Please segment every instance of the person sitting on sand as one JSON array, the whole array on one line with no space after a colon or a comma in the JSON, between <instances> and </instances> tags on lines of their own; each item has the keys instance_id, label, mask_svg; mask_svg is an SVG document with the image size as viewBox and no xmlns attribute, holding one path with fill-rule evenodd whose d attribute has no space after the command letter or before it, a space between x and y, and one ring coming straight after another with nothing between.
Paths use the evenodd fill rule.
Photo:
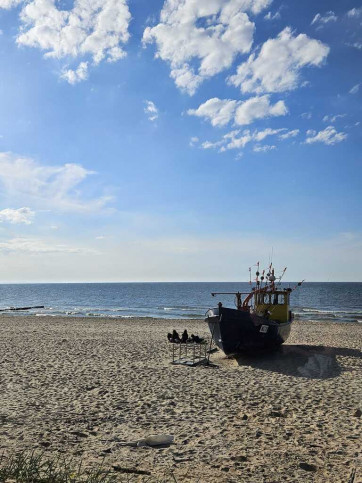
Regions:
<instances>
[{"instance_id":1,"label":"person sitting on sand","mask_svg":"<svg viewBox=\"0 0 362 483\"><path fill-rule=\"evenodd\" d=\"M181 340L182 343L186 343L187 342L189 337L188 334L187 330L185 329L182 335Z\"/></svg>"},{"instance_id":2,"label":"person sitting on sand","mask_svg":"<svg viewBox=\"0 0 362 483\"><path fill-rule=\"evenodd\" d=\"M175 329L174 329L172 334L172 338L174 343L180 343L181 341L181 340L179 336L179 335Z\"/></svg>"},{"instance_id":3,"label":"person sitting on sand","mask_svg":"<svg viewBox=\"0 0 362 483\"><path fill-rule=\"evenodd\" d=\"M191 334L191 335L190 339L191 337L192 342L197 343L201 343L205 340L202 338L201 338L197 335Z\"/></svg>"}]
</instances>

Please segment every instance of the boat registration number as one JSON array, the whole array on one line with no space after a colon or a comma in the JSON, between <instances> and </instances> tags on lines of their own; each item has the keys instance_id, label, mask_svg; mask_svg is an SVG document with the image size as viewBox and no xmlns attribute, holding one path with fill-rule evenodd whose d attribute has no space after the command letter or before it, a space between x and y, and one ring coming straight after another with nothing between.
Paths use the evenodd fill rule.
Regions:
<instances>
[{"instance_id":1,"label":"boat registration number","mask_svg":"<svg viewBox=\"0 0 362 483\"><path fill-rule=\"evenodd\" d=\"M269 326L267 325L261 325L260 330L261 333L267 333L268 331Z\"/></svg>"}]
</instances>

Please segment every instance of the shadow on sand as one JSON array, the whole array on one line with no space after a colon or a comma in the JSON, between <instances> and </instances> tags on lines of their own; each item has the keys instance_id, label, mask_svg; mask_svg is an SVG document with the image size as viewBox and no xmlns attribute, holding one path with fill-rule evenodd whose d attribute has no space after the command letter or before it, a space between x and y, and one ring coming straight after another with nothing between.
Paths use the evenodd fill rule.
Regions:
<instances>
[{"instance_id":1,"label":"shadow on sand","mask_svg":"<svg viewBox=\"0 0 362 483\"><path fill-rule=\"evenodd\" d=\"M260 369L297 377L303 377L313 379L326 379L336 377L344 370L339 364L337 360L337 356L345 356L360 359L362 359L362 352L356 349L303 345L283 345L277 351L253 355L245 355L241 356L236 359L239 366L249 366Z\"/></svg>"}]
</instances>

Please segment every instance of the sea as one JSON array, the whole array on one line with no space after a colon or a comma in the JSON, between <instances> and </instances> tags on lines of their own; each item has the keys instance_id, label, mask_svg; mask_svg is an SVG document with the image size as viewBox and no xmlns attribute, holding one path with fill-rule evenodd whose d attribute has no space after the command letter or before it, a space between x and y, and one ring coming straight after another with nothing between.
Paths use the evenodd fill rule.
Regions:
<instances>
[{"instance_id":1,"label":"sea","mask_svg":"<svg viewBox=\"0 0 362 483\"><path fill-rule=\"evenodd\" d=\"M0 315L19 315L85 317L101 317L120 318L147 317L171 319L201 319L210 307L215 307L220 300L227 307L234 307L235 299L234 295L220 295L212 296L210 292L250 292L250 284L243 282L171 282L169 283L62 283L40 284L0 284ZM291 297L291 307L296 319L330 321L345 323L357 322L362 323L362 283L305 283L293 291ZM9 307L28 307L44 305L45 309L28 309L20 311L9 311ZM282 287L294 287L296 283L284 283Z\"/></svg>"}]
</instances>

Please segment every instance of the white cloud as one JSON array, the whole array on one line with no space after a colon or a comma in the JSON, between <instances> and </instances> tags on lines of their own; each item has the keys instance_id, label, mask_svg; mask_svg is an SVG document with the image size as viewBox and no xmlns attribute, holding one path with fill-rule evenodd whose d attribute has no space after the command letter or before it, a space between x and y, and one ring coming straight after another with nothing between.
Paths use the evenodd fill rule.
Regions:
<instances>
[{"instance_id":1,"label":"white cloud","mask_svg":"<svg viewBox=\"0 0 362 483\"><path fill-rule=\"evenodd\" d=\"M253 137L252 133L248 130L244 130L242 133L238 130L234 130L224 135L221 140L213 143L206 141L202 146L204 149L209 148L220 148L219 152L224 152L228 150L235 149L241 149L245 147L245 145L252 141Z\"/></svg>"},{"instance_id":2,"label":"white cloud","mask_svg":"<svg viewBox=\"0 0 362 483\"><path fill-rule=\"evenodd\" d=\"M150 121L154 121L157 120L158 116L158 110L154 103L152 101L146 100L145 103L146 103L146 107L144 108L144 112L147 114L148 118Z\"/></svg>"},{"instance_id":3,"label":"white cloud","mask_svg":"<svg viewBox=\"0 0 362 483\"><path fill-rule=\"evenodd\" d=\"M288 26L276 38L267 40L263 45L258 55L254 54L250 55L248 60L239 66L236 74L230 77L229 80L232 84L240 88L242 92L253 92L257 93L272 92L279 92L291 90L296 88L301 84L300 73L299 73L303 66L319 66L323 64L329 52L329 47L318 40L312 39L303 33L295 36Z\"/></svg>"},{"instance_id":4,"label":"white cloud","mask_svg":"<svg viewBox=\"0 0 362 483\"><path fill-rule=\"evenodd\" d=\"M209 120L213 126L221 126L225 125L230 122L230 120L234 118L236 109L240 101L224 99L215 98L211 98L204 103L200 105L197 109L190 109L187 111L188 115L191 115L199 117L203 117Z\"/></svg>"},{"instance_id":5,"label":"white cloud","mask_svg":"<svg viewBox=\"0 0 362 483\"><path fill-rule=\"evenodd\" d=\"M267 152L276 149L276 146L274 145L258 145L258 144L254 146L253 151L256 152Z\"/></svg>"},{"instance_id":6,"label":"white cloud","mask_svg":"<svg viewBox=\"0 0 362 483\"><path fill-rule=\"evenodd\" d=\"M39 239L35 238L31 238L17 237L9 240L5 242L0 242L0 251L13 252L25 252L33 254L40 253L93 253L96 251L86 248L74 248L67 245L46 241Z\"/></svg>"},{"instance_id":7,"label":"white cloud","mask_svg":"<svg viewBox=\"0 0 362 483\"><path fill-rule=\"evenodd\" d=\"M21 4L25 0L0 0L0 8L5 9L10 9L17 6Z\"/></svg>"},{"instance_id":8,"label":"white cloud","mask_svg":"<svg viewBox=\"0 0 362 483\"><path fill-rule=\"evenodd\" d=\"M76 70L68 69L69 70L64 70L61 76L64 79L68 81L72 85L85 80L88 78L88 62L81 62Z\"/></svg>"},{"instance_id":9,"label":"white cloud","mask_svg":"<svg viewBox=\"0 0 362 483\"><path fill-rule=\"evenodd\" d=\"M78 164L66 164L59 166L43 166L31 159L17 156L10 153L0 153L0 182L3 187L3 193L12 199L29 202L36 205L41 208L47 207L63 212L68 211L88 213L92 213L100 210L109 202L111 198L106 196L95 199L85 199L82 195L79 186L88 176L95 173L86 169L82 166Z\"/></svg>"},{"instance_id":10,"label":"white cloud","mask_svg":"<svg viewBox=\"0 0 362 483\"><path fill-rule=\"evenodd\" d=\"M353 8L347 12L347 16L350 17L358 18L358 17L362 16L362 7L358 8Z\"/></svg>"},{"instance_id":11,"label":"white cloud","mask_svg":"<svg viewBox=\"0 0 362 483\"><path fill-rule=\"evenodd\" d=\"M95 65L104 60L112 63L127 55L121 46L129 40L128 26L131 18L127 4L127 0L94 0L90 2L86 0L75 0L73 8L69 10L62 10L58 8L56 0L31 0L26 2L6 0L0 0L0 8L10 8L21 3L25 3L20 13L21 26L17 41L18 45L38 48L45 52L45 57L80 59L86 57L91 58ZM63 70L61 77L73 84L87 78L88 61L82 61L76 69Z\"/></svg>"},{"instance_id":12,"label":"white cloud","mask_svg":"<svg viewBox=\"0 0 362 483\"><path fill-rule=\"evenodd\" d=\"M357 50L361 50L362 48L362 42L356 41L358 42L350 43L346 43L347 46L353 47L359 49Z\"/></svg>"},{"instance_id":13,"label":"white cloud","mask_svg":"<svg viewBox=\"0 0 362 483\"><path fill-rule=\"evenodd\" d=\"M281 132L285 131L285 128L276 129L266 128L266 129L262 131L258 131L254 133L254 136L253 136L256 141L261 141L265 139L266 137L275 135L280 133Z\"/></svg>"},{"instance_id":14,"label":"white cloud","mask_svg":"<svg viewBox=\"0 0 362 483\"><path fill-rule=\"evenodd\" d=\"M203 142L201 146L202 146L203 149L213 149L219 147L223 144L223 141L219 141L215 142L214 143L209 141L204 141L206 142Z\"/></svg>"},{"instance_id":15,"label":"white cloud","mask_svg":"<svg viewBox=\"0 0 362 483\"><path fill-rule=\"evenodd\" d=\"M361 84L357 84L351 88L349 92L351 94L357 94L359 90L359 88Z\"/></svg>"},{"instance_id":16,"label":"white cloud","mask_svg":"<svg viewBox=\"0 0 362 483\"><path fill-rule=\"evenodd\" d=\"M255 26L250 20L247 13L257 14L270 4L272 0L166 0L160 15L160 22L155 26L146 28L143 35L143 44L156 42L157 48L156 56L170 63L171 69L171 77L175 80L176 86L192 95L203 80L216 74L230 67L236 55L249 52L252 45ZM190 61L196 61L198 65L196 70Z\"/></svg>"},{"instance_id":17,"label":"white cloud","mask_svg":"<svg viewBox=\"0 0 362 483\"><path fill-rule=\"evenodd\" d=\"M189 144L192 147L196 145L199 141L199 138L195 136L193 137L191 137Z\"/></svg>"},{"instance_id":18,"label":"white cloud","mask_svg":"<svg viewBox=\"0 0 362 483\"><path fill-rule=\"evenodd\" d=\"M304 119L311 119L312 117L312 113L310 112L304 112L306 113L302 113L301 116Z\"/></svg>"},{"instance_id":19,"label":"white cloud","mask_svg":"<svg viewBox=\"0 0 362 483\"><path fill-rule=\"evenodd\" d=\"M329 11L322 15L319 13L316 14L311 23L311 25L318 24L320 28L322 26L320 25L326 24L332 22L336 22L338 17L337 17L333 11Z\"/></svg>"},{"instance_id":20,"label":"white cloud","mask_svg":"<svg viewBox=\"0 0 362 483\"><path fill-rule=\"evenodd\" d=\"M266 138L266 137L278 135L279 139L282 140L292 137L298 134L299 130L288 131L287 128L283 128L275 129L268 128L259 131L257 130L252 131L248 129L242 131L240 130L234 130L224 135L220 140L215 142L206 141L201 144L202 149L219 149L219 152L224 152L233 149L242 149L249 143L254 142L258 143ZM269 147L265 148L259 144L256 144L256 149L253 150L257 152L273 149Z\"/></svg>"},{"instance_id":21,"label":"white cloud","mask_svg":"<svg viewBox=\"0 0 362 483\"><path fill-rule=\"evenodd\" d=\"M15 209L8 208L0 211L0 222L8 222L12 224L31 224L34 216L35 212L28 207L21 207L23 208Z\"/></svg>"},{"instance_id":22,"label":"white cloud","mask_svg":"<svg viewBox=\"0 0 362 483\"><path fill-rule=\"evenodd\" d=\"M254 120L277 116L282 116L286 115L288 111L284 101L279 101L274 104L270 104L270 96L266 95L263 96L250 98L245 101L240 101L225 99L213 98L200 105L197 109L188 109L187 114L208 119L213 126L223 126L227 124L232 120L238 125L244 125L251 124Z\"/></svg>"},{"instance_id":23,"label":"white cloud","mask_svg":"<svg viewBox=\"0 0 362 483\"><path fill-rule=\"evenodd\" d=\"M239 125L244 125L252 123L254 120L259 119L278 116L282 116L286 115L288 111L284 101L279 101L274 104L270 104L270 96L264 95L265 96L251 98L246 101L241 103L238 107L236 111L235 118L235 123Z\"/></svg>"},{"instance_id":24,"label":"white cloud","mask_svg":"<svg viewBox=\"0 0 362 483\"><path fill-rule=\"evenodd\" d=\"M348 134L341 132L337 132L333 126L328 126L327 128L317 133L316 131L312 130L307 130L307 137L305 142L308 144L316 143L317 142L321 142L328 145L333 145L346 139Z\"/></svg>"},{"instance_id":25,"label":"white cloud","mask_svg":"<svg viewBox=\"0 0 362 483\"><path fill-rule=\"evenodd\" d=\"M347 114L339 114L335 115L325 115L323 118L323 122L328 122L333 123L340 118L343 118L347 116Z\"/></svg>"},{"instance_id":26,"label":"white cloud","mask_svg":"<svg viewBox=\"0 0 362 483\"><path fill-rule=\"evenodd\" d=\"M299 129L295 129L279 135L279 139L284 140L289 139L293 137L296 137L299 133L300 132Z\"/></svg>"},{"instance_id":27,"label":"white cloud","mask_svg":"<svg viewBox=\"0 0 362 483\"><path fill-rule=\"evenodd\" d=\"M265 20L270 20L268 21L277 20L281 18L281 16L278 10L275 14L270 13L272 12L270 10L264 17Z\"/></svg>"}]
</instances>

